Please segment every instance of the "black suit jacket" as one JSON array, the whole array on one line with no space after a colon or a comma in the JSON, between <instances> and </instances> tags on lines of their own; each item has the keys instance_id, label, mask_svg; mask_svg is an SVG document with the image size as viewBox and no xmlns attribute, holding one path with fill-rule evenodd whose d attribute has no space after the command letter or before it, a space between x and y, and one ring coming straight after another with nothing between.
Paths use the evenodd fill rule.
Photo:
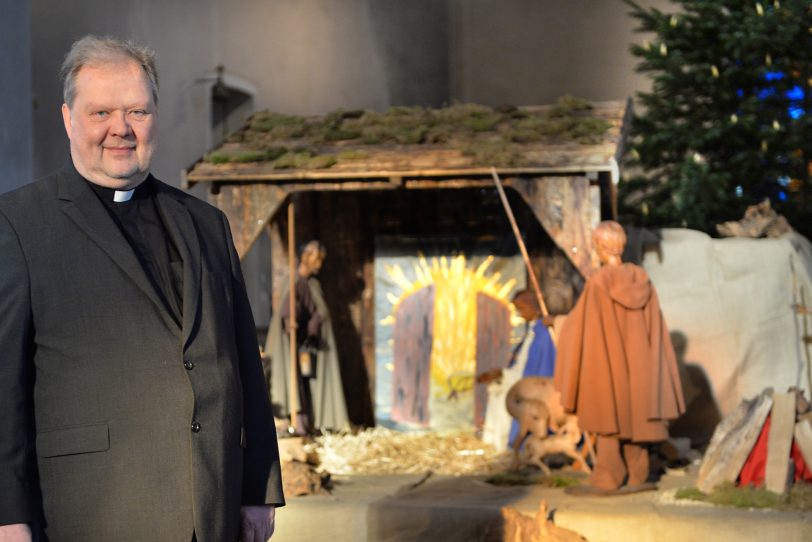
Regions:
<instances>
[{"instance_id":1,"label":"black suit jacket","mask_svg":"<svg viewBox=\"0 0 812 542\"><path fill-rule=\"evenodd\" d=\"M169 233L183 258L183 321L180 327L165 308L124 237L89 186L70 165L57 174L0 197L0 524L32 522L40 538L55 541L189 541L194 530L199 542L223 542L237 539L240 504L283 504L276 439L260 363L254 325L228 223L220 210L156 180L156 201Z\"/></svg>"}]
</instances>

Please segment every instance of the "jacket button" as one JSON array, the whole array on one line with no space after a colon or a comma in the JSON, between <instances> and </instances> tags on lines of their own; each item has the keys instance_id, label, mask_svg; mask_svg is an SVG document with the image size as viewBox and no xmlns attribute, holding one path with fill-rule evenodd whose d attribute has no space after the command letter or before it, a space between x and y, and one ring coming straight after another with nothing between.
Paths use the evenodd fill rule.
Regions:
<instances>
[{"instance_id":1,"label":"jacket button","mask_svg":"<svg viewBox=\"0 0 812 542\"><path fill-rule=\"evenodd\" d=\"M187 359L186 361L185 359L183 365L185 369L190 370L191 370L195 367L194 363Z\"/></svg>"},{"instance_id":2,"label":"jacket button","mask_svg":"<svg viewBox=\"0 0 812 542\"><path fill-rule=\"evenodd\" d=\"M196 422L196 421L192 423L191 428L192 432L197 433L202 429L200 423Z\"/></svg>"}]
</instances>

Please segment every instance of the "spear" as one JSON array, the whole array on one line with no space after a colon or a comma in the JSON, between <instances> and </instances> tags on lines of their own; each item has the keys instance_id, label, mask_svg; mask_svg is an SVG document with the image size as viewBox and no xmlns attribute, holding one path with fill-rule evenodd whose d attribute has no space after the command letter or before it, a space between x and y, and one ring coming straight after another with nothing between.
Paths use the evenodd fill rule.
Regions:
<instances>
[{"instance_id":1,"label":"spear","mask_svg":"<svg viewBox=\"0 0 812 542\"><path fill-rule=\"evenodd\" d=\"M504 208L512 228L516 240L528 271L529 276L540 308L543 316L547 317L549 313L544 301L541 289L531 263L525 244L521 235L515 218L507 198L500 178L495 168L491 166L491 173Z\"/></svg>"}]
</instances>

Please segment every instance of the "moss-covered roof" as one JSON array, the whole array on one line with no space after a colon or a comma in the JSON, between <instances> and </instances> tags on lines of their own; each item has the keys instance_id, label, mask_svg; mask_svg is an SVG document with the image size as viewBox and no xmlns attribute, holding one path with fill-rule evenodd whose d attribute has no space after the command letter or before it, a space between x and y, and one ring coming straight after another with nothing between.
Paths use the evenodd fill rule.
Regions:
<instances>
[{"instance_id":1,"label":"moss-covered roof","mask_svg":"<svg viewBox=\"0 0 812 542\"><path fill-rule=\"evenodd\" d=\"M552 106L515 107L507 106L494 108L472 104L463 104L435 109L416 107L394 107L385 112L338 110L323 116L304 117L264 111L254 114L243 128L230 135L224 143L204 156L185 173L187 183L205 181L352 178L421 174L463 174L495 167L508 170L561 169L565 171L581 168L588 170L608 169L621 144L626 107L624 102L591 103L565 95Z\"/></svg>"}]
</instances>

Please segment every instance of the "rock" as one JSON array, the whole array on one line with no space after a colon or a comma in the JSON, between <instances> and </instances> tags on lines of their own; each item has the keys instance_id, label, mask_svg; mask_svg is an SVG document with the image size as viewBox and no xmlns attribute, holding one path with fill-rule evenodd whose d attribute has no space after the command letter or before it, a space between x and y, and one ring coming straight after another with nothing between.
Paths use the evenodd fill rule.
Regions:
<instances>
[{"instance_id":1,"label":"rock","mask_svg":"<svg viewBox=\"0 0 812 542\"><path fill-rule=\"evenodd\" d=\"M302 496L328 493L330 486L330 478L329 474L318 473L312 465L298 461L290 461L282 464L282 471L283 489L286 496Z\"/></svg>"}]
</instances>

